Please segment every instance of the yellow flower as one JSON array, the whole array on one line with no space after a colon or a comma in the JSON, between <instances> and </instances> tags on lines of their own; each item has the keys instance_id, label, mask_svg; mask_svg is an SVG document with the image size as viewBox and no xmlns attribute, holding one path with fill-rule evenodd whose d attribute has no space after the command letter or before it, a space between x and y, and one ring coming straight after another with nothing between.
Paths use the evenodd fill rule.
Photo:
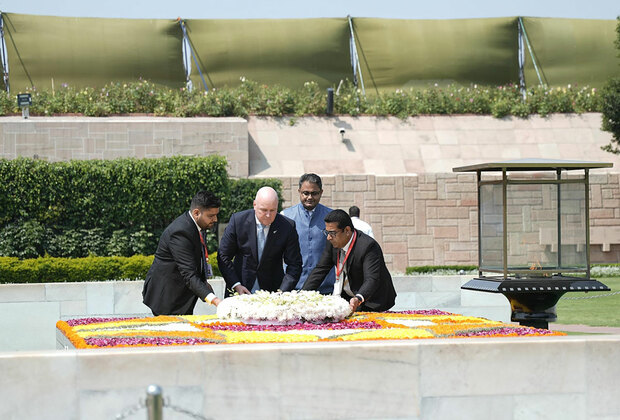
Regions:
<instances>
[{"instance_id":1,"label":"yellow flower","mask_svg":"<svg viewBox=\"0 0 620 420\"><path fill-rule=\"evenodd\" d=\"M277 332L259 331L248 331L244 332L230 331L220 331L226 338L226 342L230 344L247 343L258 343L291 342L307 342L320 341L317 336L309 334L290 334Z\"/></svg>"},{"instance_id":2,"label":"yellow flower","mask_svg":"<svg viewBox=\"0 0 620 420\"><path fill-rule=\"evenodd\" d=\"M335 339L335 341L346 341L369 340L381 340L406 339L434 338L433 334L423 329L397 328L389 328L391 329L370 330L341 336Z\"/></svg>"}]
</instances>

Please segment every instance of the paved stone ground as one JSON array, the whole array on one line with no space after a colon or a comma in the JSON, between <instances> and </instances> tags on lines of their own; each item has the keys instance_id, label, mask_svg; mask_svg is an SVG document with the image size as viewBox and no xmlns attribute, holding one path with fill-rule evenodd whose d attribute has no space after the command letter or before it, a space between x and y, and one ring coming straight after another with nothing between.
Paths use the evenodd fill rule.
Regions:
<instances>
[{"instance_id":1,"label":"paved stone ground","mask_svg":"<svg viewBox=\"0 0 620 420\"><path fill-rule=\"evenodd\" d=\"M620 334L620 327L598 327L583 325L574 324L570 325L550 323L550 329L555 331L570 332L575 332L587 334Z\"/></svg>"}]
</instances>

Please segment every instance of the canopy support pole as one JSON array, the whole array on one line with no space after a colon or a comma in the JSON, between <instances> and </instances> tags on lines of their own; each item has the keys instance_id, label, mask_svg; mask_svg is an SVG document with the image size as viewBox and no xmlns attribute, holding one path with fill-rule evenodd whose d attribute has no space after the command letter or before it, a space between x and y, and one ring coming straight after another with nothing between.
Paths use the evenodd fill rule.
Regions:
<instances>
[{"instance_id":1,"label":"canopy support pole","mask_svg":"<svg viewBox=\"0 0 620 420\"><path fill-rule=\"evenodd\" d=\"M518 17L518 56L519 74L519 78L520 90L522 94L524 102L526 99L526 87L524 71L525 55L524 43L522 26L521 17Z\"/></svg>"},{"instance_id":2,"label":"canopy support pole","mask_svg":"<svg viewBox=\"0 0 620 420\"><path fill-rule=\"evenodd\" d=\"M523 21L521 17L519 17L519 24L529 52L534 67L539 81L540 86L546 86L546 85L543 81L535 58L533 52L532 48L530 43L524 26Z\"/></svg>"},{"instance_id":3,"label":"canopy support pole","mask_svg":"<svg viewBox=\"0 0 620 420\"><path fill-rule=\"evenodd\" d=\"M6 92L8 93L10 92L9 79L9 71L7 58L6 53L6 46L4 34L4 24L3 15L0 11L0 41L1 55L3 78L4 83Z\"/></svg>"},{"instance_id":4,"label":"canopy support pole","mask_svg":"<svg viewBox=\"0 0 620 420\"><path fill-rule=\"evenodd\" d=\"M189 50L194 61L196 67L198 71L204 87L205 91L209 90L196 57L187 33L186 27L185 23L183 19L179 18L178 20L182 29L183 35L183 42L184 64L186 68L186 82L189 90L191 90L192 84L190 79L191 71L191 60L187 60L187 50Z\"/></svg>"},{"instance_id":5,"label":"canopy support pole","mask_svg":"<svg viewBox=\"0 0 620 420\"><path fill-rule=\"evenodd\" d=\"M350 15L347 16L350 32L350 50L351 64L353 71L354 83L357 88L358 86L358 75L364 97L366 96L364 83L360 64L355 41L355 34L353 28L352 19Z\"/></svg>"}]
</instances>

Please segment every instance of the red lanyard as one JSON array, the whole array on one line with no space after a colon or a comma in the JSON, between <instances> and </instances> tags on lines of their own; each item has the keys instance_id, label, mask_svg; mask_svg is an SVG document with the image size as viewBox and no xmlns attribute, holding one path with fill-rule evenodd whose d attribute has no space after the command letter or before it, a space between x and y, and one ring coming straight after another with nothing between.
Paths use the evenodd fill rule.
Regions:
<instances>
[{"instance_id":1,"label":"red lanyard","mask_svg":"<svg viewBox=\"0 0 620 420\"><path fill-rule=\"evenodd\" d=\"M340 259L340 250L338 253L336 269L336 277L339 278L342 271L343 270L350 253L351 253L353 246L356 240L356 232L354 229L353 238L349 247L345 255L345 256L342 267L338 268L340 265L339 261Z\"/></svg>"},{"instance_id":2,"label":"red lanyard","mask_svg":"<svg viewBox=\"0 0 620 420\"><path fill-rule=\"evenodd\" d=\"M208 256L208 254L207 247L204 240L202 233L202 232L199 231L199 236L202 244L204 248L205 253L205 257L208 263L209 254Z\"/></svg>"}]
</instances>

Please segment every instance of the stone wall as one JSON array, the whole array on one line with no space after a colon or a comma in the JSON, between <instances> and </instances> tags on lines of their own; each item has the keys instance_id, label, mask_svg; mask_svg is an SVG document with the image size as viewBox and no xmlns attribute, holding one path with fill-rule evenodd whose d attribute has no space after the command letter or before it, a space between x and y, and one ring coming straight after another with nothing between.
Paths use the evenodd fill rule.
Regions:
<instances>
[{"instance_id":1,"label":"stone wall","mask_svg":"<svg viewBox=\"0 0 620 420\"><path fill-rule=\"evenodd\" d=\"M404 272L407 266L430 265L477 265L478 257L477 195L475 174L452 174L445 173L410 176L339 175L322 177L324 194L321 203L330 207L347 210L352 204L360 207L362 219L370 223L376 238L381 245L390 269L397 272ZM590 198L591 262L620 262L620 194L619 175L608 173L596 174L590 174ZM298 177L282 177L285 207L298 203Z\"/></svg>"},{"instance_id":2,"label":"stone wall","mask_svg":"<svg viewBox=\"0 0 620 420\"><path fill-rule=\"evenodd\" d=\"M613 139L611 133L601 131L601 113L554 114L544 117L533 115L526 119L514 117L497 118L482 115L422 116L406 118L362 116L306 117L250 117L247 122L250 141L250 174L256 176L293 176L308 172L324 175L347 175L366 174L395 176L428 173L451 173L453 168L481 163L530 158L600 161L614 163L614 173L620 169L620 156L600 150Z\"/></svg>"},{"instance_id":3,"label":"stone wall","mask_svg":"<svg viewBox=\"0 0 620 420\"><path fill-rule=\"evenodd\" d=\"M491 420L526 419L567 420L608 420L620 418L617 381L620 376L620 335L581 335L564 337L529 337L403 340L355 342L174 346L159 348L98 349L7 353L0 353L0 416L3 420L110 419L135 408L131 418L145 418L146 410L137 403L144 400L147 387L153 383L161 386L165 398L164 419L190 418L172 410L174 406L209 419L227 420L246 419L260 420L389 419L412 420L461 419Z\"/></svg>"},{"instance_id":4,"label":"stone wall","mask_svg":"<svg viewBox=\"0 0 620 420\"><path fill-rule=\"evenodd\" d=\"M58 161L74 159L110 159L126 157L147 158L180 155L205 156L213 154L220 154L226 157L229 163L229 174L234 177L247 177L249 168L247 122L244 118L184 118L128 117L92 118L82 117L33 117L27 120L17 117L1 117L0 122L0 158L12 159L18 156L36 157L49 161Z\"/></svg>"},{"instance_id":5,"label":"stone wall","mask_svg":"<svg viewBox=\"0 0 620 420\"><path fill-rule=\"evenodd\" d=\"M228 159L230 175L234 177L277 177L283 180L287 206L298 202L297 183L299 175L308 171L320 174L325 182L323 204L345 209L354 204L360 207L363 219L372 224L377 238L383 249L390 269L400 272L413 265L477 264L477 200L474 175L451 173L453 167L485 162L524 158L582 159L611 162L615 164L611 171L596 170L591 172L591 262L620 262L620 189L618 175L620 157L601 151L600 146L609 142L611 135L600 130L600 113L583 115L559 114L542 117L496 119L489 116L424 116L406 119L369 117L289 118L250 117L248 121L242 118L74 117L35 117L27 120L17 117L0 117L0 158L37 157L51 161L74 159L108 159L120 157L148 157L221 154ZM338 133L341 128L346 129L343 137Z\"/></svg>"}]
</instances>

